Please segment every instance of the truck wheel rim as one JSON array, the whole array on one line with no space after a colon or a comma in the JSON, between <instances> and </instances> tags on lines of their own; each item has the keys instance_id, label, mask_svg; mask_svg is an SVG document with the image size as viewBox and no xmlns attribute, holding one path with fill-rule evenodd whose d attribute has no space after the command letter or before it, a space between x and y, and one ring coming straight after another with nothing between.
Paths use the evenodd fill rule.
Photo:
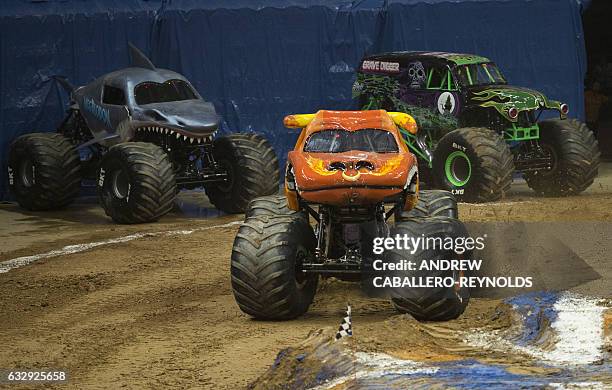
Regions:
<instances>
[{"instance_id":1,"label":"truck wheel rim","mask_svg":"<svg viewBox=\"0 0 612 390\"><path fill-rule=\"evenodd\" d=\"M126 173L121 169L119 169L113 173L111 183L114 196L119 199L124 199L128 196L129 192L129 179Z\"/></svg>"},{"instance_id":2,"label":"truck wheel rim","mask_svg":"<svg viewBox=\"0 0 612 390\"><path fill-rule=\"evenodd\" d=\"M544 152L550 155L551 161L552 161L550 170L545 170L541 172L542 177L550 176L554 175L556 173L558 166L558 156L556 151L553 146L552 146L548 144L541 144L541 146Z\"/></svg>"},{"instance_id":3,"label":"truck wheel rim","mask_svg":"<svg viewBox=\"0 0 612 390\"><path fill-rule=\"evenodd\" d=\"M223 192L227 193L231 191L234 184L234 169L232 165L229 161L225 160L221 160L223 161L219 161L219 163L225 170L227 175L227 179L226 182L219 183L217 187L218 188Z\"/></svg>"},{"instance_id":4,"label":"truck wheel rim","mask_svg":"<svg viewBox=\"0 0 612 390\"><path fill-rule=\"evenodd\" d=\"M296 252L295 273L295 277L296 285L298 289L302 289L306 284L308 282L308 278L306 276L302 271L302 265L308 258L308 251L300 245Z\"/></svg>"},{"instance_id":5,"label":"truck wheel rim","mask_svg":"<svg viewBox=\"0 0 612 390\"><path fill-rule=\"evenodd\" d=\"M34 184L34 166L31 160L25 159L20 166L20 175L21 181L24 187L31 188Z\"/></svg>"},{"instance_id":6,"label":"truck wheel rim","mask_svg":"<svg viewBox=\"0 0 612 390\"><path fill-rule=\"evenodd\" d=\"M469 157L462 151L455 151L446 157L445 166L445 174L447 179L453 186L460 187L464 186L469 182L471 175L471 163Z\"/></svg>"}]
</instances>

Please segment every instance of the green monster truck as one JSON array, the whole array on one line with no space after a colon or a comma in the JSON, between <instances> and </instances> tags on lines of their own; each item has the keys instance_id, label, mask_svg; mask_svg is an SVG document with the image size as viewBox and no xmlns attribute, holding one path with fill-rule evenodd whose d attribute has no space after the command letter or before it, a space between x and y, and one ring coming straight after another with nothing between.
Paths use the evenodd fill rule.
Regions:
<instances>
[{"instance_id":1,"label":"green monster truck","mask_svg":"<svg viewBox=\"0 0 612 390\"><path fill-rule=\"evenodd\" d=\"M597 174L600 154L597 143L591 131L581 122L568 118L569 105L548 98L538 91L508 85L497 66L487 58L473 55L432 52L395 52L365 57L361 62L352 94L358 98L363 109L383 109L410 113L417 121L420 132L414 135L404 131L405 142L419 158L422 179L437 187L451 191L460 200L468 202L486 202L500 199L509 188L515 171L521 172L529 187L542 196L562 196L580 193L590 186ZM559 119L539 120L543 110L555 110L559 112Z\"/></svg>"}]
</instances>

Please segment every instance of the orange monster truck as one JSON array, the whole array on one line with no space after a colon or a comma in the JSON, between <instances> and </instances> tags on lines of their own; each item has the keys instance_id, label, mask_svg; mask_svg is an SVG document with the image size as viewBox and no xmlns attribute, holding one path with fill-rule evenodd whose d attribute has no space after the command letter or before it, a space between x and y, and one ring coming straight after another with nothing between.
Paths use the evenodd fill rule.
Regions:
<instances>
[{"instance_id":1,"label":"orange monster truck","mask_svg":"<svg viewBox=\"0 0 612 390\"><path fill-rule=\"evenodd\" d=\"M394 248L383 252L374 250L377 241L400 236L434 238L467 236L465 228L457 218L456 199L447 191L419 191L417 160L402 140L398 126L414 134L417 130L414 119L408 114L383 111L321 111L314 114L290 115L284 118L285 127L302 129L295 147L288 155L285 173L285 194L256 198L250 202L243 222L234 241L231 259L231 273L233 293L241 310L255 318L273 320L292 319L306 312L314 297L319 277L334 277L344 280L361 281L364 287L377 287L373 277L373 263L399 263L403 260L418 259L436 260L456 258L456 254L450 250L421 248ZM399 311L409 313L419 320L445 320L458 317L466 308L469 298L469 290L454 283L451 287L403 288L390 290L393 304ZM416 277L460 278L457 273L446 271L416 271L409 275ZM387 222L393 216L394 224Z\"/></svg>"}]
</instances>

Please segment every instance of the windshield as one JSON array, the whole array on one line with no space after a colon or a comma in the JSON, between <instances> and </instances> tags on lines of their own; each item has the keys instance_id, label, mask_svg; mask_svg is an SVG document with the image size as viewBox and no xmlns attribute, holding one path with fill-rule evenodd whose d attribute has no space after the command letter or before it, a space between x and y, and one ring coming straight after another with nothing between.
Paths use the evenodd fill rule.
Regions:
<instances>
[{"instance_id":1,"label":"windshield","mask_svg":"<svg viewBox=\"0 0 612 390\"><path fill-rule=\"evenodd\" d=\"M304 148L304 152L333 153L339 153L354 150L369 152L384 153L389 153L398 152L398 146L392 133L385 130L370 128L353 131L349 131L340 129L332 129L319 131L309 136Z\"/></svg>"},{"instance_id":2,"label":"windshield","mask_svg":"<svg viewBox=\"0 0 612 390\"><path fill-rule=\"evenodd\" d=\"M179 101L197 99L197 97L191 86L186 81L174 79L176 80L170 80L163 83L149 82L144 82L137 85L134 90L135 99L137 104L141 105L166 102Z\"/></svg>"},{"instance_id":3,"label":"windshield","mask_svg":"<svg viewBox=\"0 0 612 390\"><path fill-rule=\"evenodd\" d=\"M456 68L456 72L459 83L463 86L490 85L493 84L505 84L506 81L495 64L491 63L481 63L479 64L475 64L463 65Z\"/></svg>"}]
</instances>

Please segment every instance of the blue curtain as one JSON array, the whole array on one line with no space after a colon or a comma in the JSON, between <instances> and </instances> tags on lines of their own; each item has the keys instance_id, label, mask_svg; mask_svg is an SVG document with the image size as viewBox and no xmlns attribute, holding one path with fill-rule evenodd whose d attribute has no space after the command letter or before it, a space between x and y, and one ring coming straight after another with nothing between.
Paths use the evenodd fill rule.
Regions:
<instances>
[{"instance_id":1,"label":"blue curtain","mask_svg":"<svg viewBox=\"0 0 612 390\"><path fill-rule=\"evenodd\" d=\"M574 117L583 118L583 82L586 60L579 4L574 0L419 0L307 1L135 0L68 0L39 2L4 0L0 6L0 199L7 199L6 158L10 142L19 135L35 131L55 131L66 110L67 96L50 77L54 75L65 75L74 85L82 85L107 72L124 67L128 64L127 42L131 41L151 56L157 66L175 70L187 76L206 99L212 101L224 119L222 130L226 132L261 132L272 142L282 162L298 135L282 126L282 117L287 114L313 112L319 109L352 109L351 90L356 65L364 54L395 50L430 50L478 53L496 61L512 83L541 90L550 97L569 103Z\"/></svg>"}]
</instances>

